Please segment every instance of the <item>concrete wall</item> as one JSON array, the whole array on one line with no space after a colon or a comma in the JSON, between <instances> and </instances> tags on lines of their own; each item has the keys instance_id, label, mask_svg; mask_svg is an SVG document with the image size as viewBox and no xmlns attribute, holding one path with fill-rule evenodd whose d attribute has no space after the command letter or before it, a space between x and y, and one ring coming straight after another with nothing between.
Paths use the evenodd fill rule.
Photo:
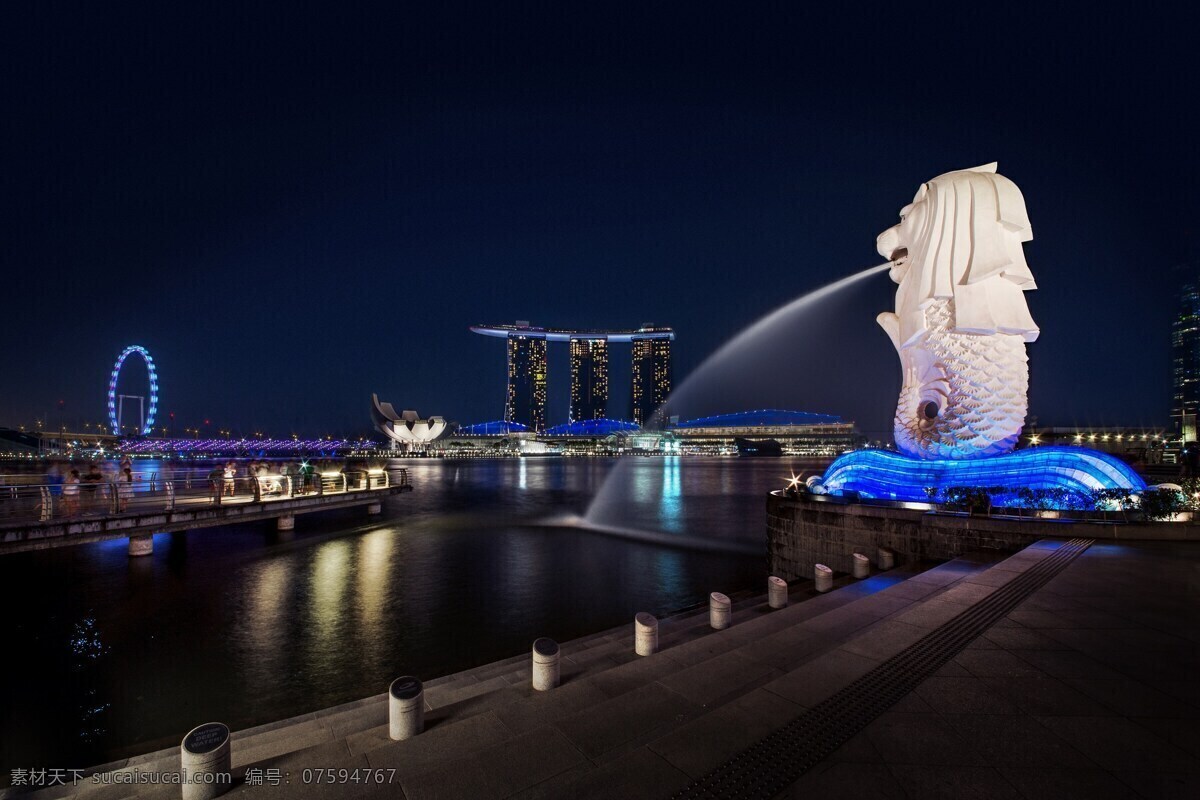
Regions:
<instances>
[{"instance_id":1,"label":"concrete wall","mask_svg":"<svg viewBox=\"0 0 1200 800\"><path fill-rule=\"evenodd\" d=\"M895 551L897 565L917 559L950 560L973 550L990 549L1012 553L1042 538L1091 538L1099 540L1200 540L1200 525L1193 523L1131 523L1077 522L1054 520L972 517L879 505L849 504L830 498L815 498L807 494L789 498L774 492L767 495L768 568L771 574L788 580L813 578L813 565L820 562L839 572L850 573L853 553L866 554L874 566L877 562L877 550L881 547Z\"/></svg>"}]
</instances>

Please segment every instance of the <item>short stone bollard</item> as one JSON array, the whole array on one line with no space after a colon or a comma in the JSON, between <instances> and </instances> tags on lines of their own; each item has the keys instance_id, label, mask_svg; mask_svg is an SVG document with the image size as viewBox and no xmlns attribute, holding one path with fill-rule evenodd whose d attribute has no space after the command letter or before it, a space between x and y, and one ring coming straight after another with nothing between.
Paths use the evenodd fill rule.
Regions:
<instances>
[{"instance_id":1,"label":"short stone bollard","mask_svg":"<svg viewBox=\"0 0 1200 800\"><path fill-rule=\"evenodd\" d=\"M768 599L769 607L773 609L782 609L788 605L788 584L782 579L775 576L770 576L767 581L768 585Z\"/></svg>"},{"instance_id":2,"label":"short stone bollard","mask_svg":"<svg viewBox=\"0 0 1200 800\"><path fill-rule=\"evenodd\" d=\"M893 569L895 565L894 553L886 548L879 548L877 555L878 568L880 571Z\"/></svg>"},{"instance_id":3,"label":"short stone bollard","mask_svg":"<svg viewBox=\"0 0 1200 800\"><path fill-rule=\"evenodd\" d=\"M557 687L560 679L560 649L558 644L550 638L543 637L535 640L532 650L532 686L534 690L545 691Z\"/></svg>"},{"instance_id":4,"label":"short stone bollard","mask_svg":"<svg viewBox=\"0 0 1200 800\"><path fill-rule=\"evenodd\" d=\"M424 708L423 683L415 676L404 676L394 680L389 687L389 735L392 740L403 740L411 738L423 732Z\"/></svg>"},{"instance_id":5,"label":"short stone bollard","mask_svg":"<svg viewBox=\"0 0 1200 800\"><path fill-rule=\"evenodd\" d=\"M231 788L231 752L229 728L225 724L213 722L198 726L186 735L181 744L182 800L209 800L225 793Z\"/></svg>"},{"instance_id":6,"label":"short stone bollard","mask_svg":"<svg viewBox=\"0 0 1200 800\"><path fill-rule=\"evenodd\" d=\"M709 606L710 614L710 626L716 630L721 630L729 627L731 622L731 601L725 594L718 592L712 592L710 595L710 602Z\"/></svg>"},{"instance_id":7,"label":"short stone bollard","mask_svg":"<svg viewBox=\"0 0 1200 800\"><path fill-rule=\"evenodd\" d=\"M656 652L658 648L658 621L652 614L645 612L640 612L635 615L635 653L640 656L647 656Z\"/></svg>"},{"instance_id":8,"label":"short stone bollard","mask_svg":"<svg viewBox=\"0 0 1200 800\"><path fill-rule=\"evenodd\" d=\"M868 557L864 554L854 553L852 557L853 565L853 569L852 574L855 579L863 579L868 577L870 572L870 566Z\"/></svg>"},{"instance_id":9,"label":"short stone bollard","mask_svg":"<svg viewBox=\"0 0 1200 800\"><path fill-rule=\"evenodd\" d=\"M832 571L828 566L821 564L816 564L814 569L815 587L818 592L825 592L830 591L833 587L833 575Z\"/></svg>"}]
</instances>

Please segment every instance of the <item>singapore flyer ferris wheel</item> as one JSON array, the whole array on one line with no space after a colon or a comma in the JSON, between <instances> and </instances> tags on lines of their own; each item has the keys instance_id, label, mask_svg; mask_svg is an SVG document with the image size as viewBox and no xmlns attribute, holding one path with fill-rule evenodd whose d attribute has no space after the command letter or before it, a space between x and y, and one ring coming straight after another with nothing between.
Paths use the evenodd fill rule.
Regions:
<instances>
[{"instance_id":1,"label":"singapore flyer ferris wheel","mask_svg":"<svg viewBox=\"0 0 1200 800\"><path fill-rule=\"evenodd\" d=\"M140 435L148 435L152 429L157 408L158 398L158 383L156 369L152 358L146 348L138 345L133 345L124 349L116 360L110 377L107 400L110 425L113 435L122 435L122 424L126 401L137 401L139 416L137 428ZM140 355L145 364L148 378L148 409L146 403L147 395L118 394L118 381L124 361L132 354Z\"/></svg>"}]
</instances>

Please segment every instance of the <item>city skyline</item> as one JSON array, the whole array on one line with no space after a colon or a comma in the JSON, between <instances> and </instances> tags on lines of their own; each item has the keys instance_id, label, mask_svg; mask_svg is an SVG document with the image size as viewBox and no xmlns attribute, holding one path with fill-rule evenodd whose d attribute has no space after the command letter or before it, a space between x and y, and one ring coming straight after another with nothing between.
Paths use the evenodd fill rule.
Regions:
<instances>
[{"instance_id":1,"label":"city skyline","mask_svg":"<svg viewBox=\"0 0 1200 800\"><path fill-rule=\"evenodd\" d=\"M115 355L134 342L154 353L163 376L161 407L192 427L310 433L367 430L364 400L373 391L464 422L496 419L497 360L461 330L470 320L527 317L551 324L668 318L687 344L673 352L676 385L735 333L796 296L877 263L873 236L896 220L896 203L930 175L996 160L1026 195L1034 234L1027 253L1039 284L1028 300L1044 334L1031 348L1030 411L1041 424L1166 424L1172 407L1170 331L1177 289L1170 267L1196 260L1195 190L1200 164L1190 140L1192 107L1179 101L1168 78L1191 69L1185 25L1147 16L1122 23L1059 12L1039 14L1036 27L945 17L922 26L918 40L956 68L897 85L896 31L909 30L898 8L866 21L846 10L676 14L665 8L640 9L634 26L619 13L382 8L370 25L334 10L291 19L253 2L226 13L134 4L117 13L47 7L21 10L4 88L5 216L10 329L31 345L0 377L0 425L25 425L64 404L68 418L103 422L105 381ZM886 436L899 377L887 338L862 323L890 305L894 286L881 277L855 290L838 312L775 353L770 379L683 413L693 416L767 406L841 415ZM569 382L548 387L549 424L567 419ZM447 300L425 301L421 280L452 286ZM625 376L611 369L610 399L630 396ZM569 373L566 353L547 362L550 375Z\"/></svg>"}]
</instances>

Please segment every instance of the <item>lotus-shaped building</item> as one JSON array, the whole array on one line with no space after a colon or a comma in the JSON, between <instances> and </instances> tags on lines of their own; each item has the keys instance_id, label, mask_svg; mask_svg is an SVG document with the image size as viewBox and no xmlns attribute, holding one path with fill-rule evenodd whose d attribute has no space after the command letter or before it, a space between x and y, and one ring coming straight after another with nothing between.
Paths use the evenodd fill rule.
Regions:
<instances>
[{"instance_id":1,"label":"lotus-shaped building","mask_svg":"<svg viewBox=\"0 0 1200 800\"><path fill-rule=\"evenodd\" d=\"M441 416L434 416L423 420L415 410L406 410L397 415L391 403L380 402L376 394L372 394L372 419L377 428L396 444L406 444L410 450L421 448L437 439L446 431L447 423Z\"/></svg>"}]
</instances>

